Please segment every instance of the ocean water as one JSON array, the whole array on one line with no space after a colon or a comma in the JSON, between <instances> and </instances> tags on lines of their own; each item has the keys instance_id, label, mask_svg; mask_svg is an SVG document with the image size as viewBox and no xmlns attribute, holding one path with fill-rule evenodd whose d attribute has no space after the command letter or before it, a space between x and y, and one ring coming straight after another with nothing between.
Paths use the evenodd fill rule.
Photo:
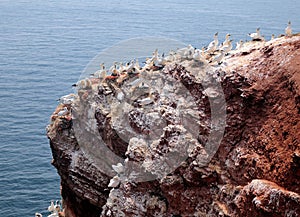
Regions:
<instances>
[{"instance_id":1,"label":"ocean water","mask_svg":"<svg viewBox=\"0 0 300 217\"><path fill-rule=\"evenodd\" d=\"M51 199L59 199L59 177L55 169L50 163L52 158L48 140L45 134L45 127L49 122L49 118L56 106L58 98L73 91L71 85L77 81L85 67L100 51L121 41L136 37L151 36L167 37L200 47L208 44L212 39L214 33L218 31L221 42L226 33L230 33L235 41L247 39L247 33L252 32L259 26L266 38L283 33L288 20L291 20L295 32L300 32L300 0L264 0L223 0L188 0L184 1L176 0L154 0L150 1L126 0L104 0L100 1L92 0L67 0L63 1L53 0L44 1L40 0L0 0L0 211L2 216L11 217L33 216L38 211L47 216L46 209Z\"/></svg>"}]
</instances>

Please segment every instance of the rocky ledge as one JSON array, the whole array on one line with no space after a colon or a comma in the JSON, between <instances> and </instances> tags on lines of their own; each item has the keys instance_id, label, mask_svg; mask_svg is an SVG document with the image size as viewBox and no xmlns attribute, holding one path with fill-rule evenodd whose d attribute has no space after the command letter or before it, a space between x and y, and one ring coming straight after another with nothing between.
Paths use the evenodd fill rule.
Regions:
<instances>
[{"instance_id":1,"label":"rocky ledge","mask_svg":"<svg viewBox=\"0 0 300 217\"><path fill-rule=\"evenodd\" d=\"M128 216L247 216L300 216L300 35L289 37L282 37L266 42L249 42L242 48L230 52L220 64L197 61L187 58L176 58L159 67L154 65L142 73L132 72L116 76L112 75L102 78L91 78L81 82L78 92L71 101L62 102L52 116L47 131L53 156L52 164L56 167L61 179L61 190L65 217Z\"/></svg>"}]
</instances>

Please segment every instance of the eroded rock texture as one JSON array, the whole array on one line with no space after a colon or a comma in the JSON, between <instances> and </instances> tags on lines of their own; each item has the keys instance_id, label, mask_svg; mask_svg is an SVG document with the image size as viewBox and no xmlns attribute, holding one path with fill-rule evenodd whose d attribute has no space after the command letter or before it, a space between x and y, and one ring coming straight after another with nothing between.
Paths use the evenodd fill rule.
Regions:
<instances>
[{"instance_id":1,"label":"eroded rock texture","mask_svg":"<svg viewBox=\"0 0 300 217\"><path fill-rule=\"evenodd\" d=\"M100 85L100 80L92 79L91 85L78 91L78 98L73 104L68 106L70 113L64 116L55 115L65 105L60 105L52 117L52 122L48 129L48 135L53 155L53 163L61 177L62 194L66 217L133 216L271 216L300 216L300 36L278 38L269 42L251 42L241 50L234 51L226 57L220 66L199 64L193 60L175 61L169 63L162 69L151 70L138 76L133 74L123 80L111 78ZM221 131L223 126L225 130L218 147L207 145L209 140L216 139L209 136L214 130ZM112 164L117 165L115 156L107 153L112 152L123 162L113 172ZM212 116L222 117L222 111L226 111L226 119L216 123ZM106 149L96 144L105 143ZM142 78L150 83L137 81ZM217 83L222 89L215 88Z\"/></svg>"}]
</instances>

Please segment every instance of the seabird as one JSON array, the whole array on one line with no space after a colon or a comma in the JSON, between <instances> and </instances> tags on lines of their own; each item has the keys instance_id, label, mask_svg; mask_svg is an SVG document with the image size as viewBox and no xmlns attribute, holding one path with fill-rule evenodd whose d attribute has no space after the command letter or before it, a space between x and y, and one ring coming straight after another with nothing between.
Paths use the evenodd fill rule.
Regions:
<instances>
[{"instance_id":1,"label":"seabird","mask_svg":"<svg viewBox=\"0 0 300 217\"><path fill-rule=\"evenodd\" d=\"M164 66L167 64L167 61L164 55L164 54L163 52L162 56L157 59L157 65Z\"/></svg>"},{"instance_id":2,"label":"seabird","mask_svg":"<svg viewBox=\"0 0 300 217\"><path fill-rule=\"evenodd\" d=\"M81 80L77 82L78 83L71 85L74 87L78 87L80 89L85 89L90 88L92 87L92 83L90 79L83 79L85 80Z\"/></svg>"},{"instance_id":3,"label":"seabird","mask_svg":"<svg viewBox=\"0 0 300 217\"><path fill-rule=\"evenodd\" d=\"M210 63L217 62L219 66L221 64L223 59L225 55L225 53L222 49L221 51L218 55L214 56L214 57L210 62Z\"/></svg>"},{"instance_id":4,"label":"seabird","mask_svg":"<svg viewBox=\"0 0 300 217\"><path fill-rule=\"evenodd\" d=\"M195 61L199 61L205 63L206 61L205 57L204 56L204 49L201 50L197 49L196 48L194 55L193 54L193 58Z\"/></svg>"},{"instance_id":5,"label":"seabird","mask_svg":"<svg viewBox=\"0 0 300 217\"><path fill-rule=\"evenodd\" d=\"M62 104L64 105L68 105L72 104L74 100L75 100L77 96L74 94L69 94L64 96L61 97L61 99L60 97L58 101ZM49 205L48 209L50 207Z\"/></svg>"},{"instance_id":6,"label":"seabird","mask_svg":"<svg viewBox=\"0 0 300 217\"><path fill-rule=\"evenodd\" d=\"M230 41L225 45L223 45L220 49L221 51L222 49L224 53L227 54L232 50L232 42L231 44L232 40L228 40Z\"/></svg>"},{"instance_id":7,"label":"seabird","mask_svg":"<svg viewBox=\"0 0 300 217\"><path fill-rule=\"evenodd\" d=\"M110 181L108 185L108 187L114 188L118 186L119 185L121 180L119 176L114 176Z\"/></svg>"},{"instance_id":8,"label":"seabird","mask_svg":"<svg viewBox=\"0 0 300 217\"><path fill-rule=\"evenodd\" d=\"M210 53L214 52L217 48L218 44L218 32L214 34L214 40L211 42L210 43L207 48L206 52Z\"/></svg>"},{"instance_id":9,"label":"seabird","mask_svg":"<svg viewBox=\"0 0 300 217\"><path fill-rule=\"evenodd\" d=\"M56 115L61 116L65 116L69 111L67 107L64 107L64 109L57 113L59 114ZM49 205L48 210L50 213L51 211L49 211L49 206L51 208L52 210L52 204L51 202L51 206L50 206ZM53 211L54 209L54 203L53 205Z\"/></svg>"},{"instance_id":10,"label":"seabird","mask_svg":"<svg viewBox=\"0 0 300 217\"><path fill-rule=\"evenodd\" d=\"M48 210L49 212L53 212L54 210L54 202L52 199L51 202L50 206L48 206ZM65 106L64 108L66 108ZM60 116L60 115L59 114L59 116Z\"/></svg>"},{"instance_id":11,"label":"seabird","mask_svg":"<svg viewBox=\"0 0 300 217\"><path fill-rule=\"evenodd\" d=\"M117 64L119 63L115 61L111 67L109 69L110 73L111 72L115 69L117 69Z\"/></svg>"},{"instance_id":12,"label":"seabird","mask_svg":"<svg viewBox=\"0 0 300 217\"><path fill-rule=\"evenodd\" d=\"M263 41L264 39L263 35L262 37L260 33L260 28L257 28L255 33L251 33L247 34L252 38L252 41Z\"/></svg>"},{"instance_id":13,"label":"seabird","mask_svg":"<svg viewBox=\"0 0 300 217\"><path fill-rule=\"evenodd\" d=\"M35 213L35 217L42 217L42 214L40 213Z\"/></svg>"},{"instance_id":14,"label":"seabird","mask_svg":"<svg viewBox=\"0 0 300 217\"><path fill-rule=\"evenodd\" d=\"M228 32L225 37L225 41L221 44L223 45L219 47L225 46L229 44L230 42L230 36L231 36Z\"/></svg>"},{"instance_id":15,"label":"seabird","mask_svg":"<svg viewBox=\"0 0 300 217\"><path fill-rule=\"evenodd\" d=\"M194 53L195 48L190 44L188 46L177 50L177 53L180 57L180 59L192 58L192 57Z\"/></svg>"},{"instance_id":16,"label":"seabird","mask_svg":"<svg viewBox=\"0 0 300 217\"><path fill-rule=\"evenodd\" d=\"M291 21L288 21L288 25L285 30L285 35L290 37L291 35L292 37L292 30L291 25Z\"/></svg>"},{"instance_id":17,"label":"seabird","mask_svg":"<svg viewBox=\"0 0 300 217\"><path fill-rule=\"evenodd\" d=\"M135 62L134 68L140 70L141 68L139 64L139 62L137 58Z\"/></svg>"},{"instance_id":18,"label":"seabird","mask_svg":"<svg viewBox=\"0 0 300 217\"><path fill-rule=\"evenodd\" d=\"M275 39L275 35L273 33L271 36L271 40L274 40Z\"/></svg>"},{"instance_id":19,"label":"seabird","mask_svg":"<svg viewBox=\"0 0 300 217\"><path fill-rule=\"evenodd\" d=\"M118 163L117 165L112 165L113 170L119 174L123 173L124 171L124 165L123 167L122 163Z\"/></svg>"},{"instance_id":20,"label":"seabird","mask_svg":"<svg viewBox=\"0 0 300 217\"><path fill-rule=\"evenodd\" d=\"M240 40L240 41L236 43L236 50L237 50L242 48L244 42L242 41L244 40Z\"/></svg>"}]
</instances>

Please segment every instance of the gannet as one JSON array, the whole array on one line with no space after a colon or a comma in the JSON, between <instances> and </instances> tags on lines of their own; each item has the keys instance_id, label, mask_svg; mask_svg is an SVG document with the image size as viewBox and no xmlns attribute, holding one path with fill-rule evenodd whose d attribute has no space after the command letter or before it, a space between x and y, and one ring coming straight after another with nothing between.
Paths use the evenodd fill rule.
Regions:
<instances>
[{"instance_id":1,"label":"gannet","mask_svg":"<svg viewBox=\"0 0 300 217\"><path fill-rule=\"evenodd\" d=\"M113 170L119 174L123 173L124 171L124 165L123 167L122 163L118 163L117 165L112 165Z\"/></svg>"},{"instance_id":2,"label":"gannet","mask_svg":"<svg viewBox=\"0 0 300 217\"><path fill-rule=\"evenodd\" d=\"M42 217L42 214L40 213L35 213L35 217Z\"/></svg>"},{"instance_id":3,"label":"gannet","mask_svg":"<svg viewBox=\"0 0 300 217\"><path fill-rule=\"evenodd\" d=\"M288 25L285 30L285 35L288 36L292 36L292 30L291 25L291 21L288 21Z\"/></svg>"},{"instance_id":4,"label":"gannet","mask_svg":"<svg viewBox=\"0 0 300 217\"><path fill-rule=\"evenodd\" d=\"M117 69L117 64L119 63L115 61L111 67L109 69L110 73L111 72L115 69Z\"/></svg>"},{"instance_id":5,"label":"gannet","mask_svg":"<svg viewBox=\"0 0 300 217\"><path fill-rule=\"evenodd\" d=\"M77 95L73 94L70 94L60 97L58 101L62 104L67 105L68 105L72 104L75 99L76 99ZM48 209L50 207L49 205Z\"/></svg>"},{"instance_id":6,"label":"gannet","mask_svg":"<svg viewBox=\"0 0 300 217\"><path fill-rule=\"evenodd\" d=\"M195 48L190 44L188 46L177 50L177 53L180 57L180 59L191 58L192 58L192 56L194 52Z\"/></svg>"},{"instance_id":7,"label":"gannet","mask_svg":"<svg viewBox=\"0 0 300 217\"><path fill-rule=\"evenodd\" d=\"M137 58L135 62L134 68L140 70L141 68L139 64L139 62Z\"/></svg>"},{"instance_id":8,"label":"gannet","mask_svg":"<svg viewBox=\"0 0 300 217\"><path fill-rule=\"evenodd\" d=\"M131 60L127 66L125 68L126 71L128 72L132 71L135 66L134 60Z\"/></svg>"},{"instance_id":9,"label":"gannet","mask_svg":"<svg viewBox=\"0 0 300 217\"><path fill-rule=\"evenodd\" d=\"M192 45L188 45L187 49L184 54L184 57L188 59L192 59L193 55L195 51L195 49Z\"/></svg>"},{"instance_id":10,"label":"gannet","mask_svg":"<svg viewBox=\"0 0 300 217\"><path fill-rule=\"evenodd\" d=\"M204 56L204 49L201 50L197 49L196 48L194 55L193 54L193 58L195 61L199 61L205 63L206 61L205 57Z\"/></svg>"},{"instance_id":11,"label":"gannet","mask_svg":"<svg viewBox=\"0 0 300 217\"><path fill-rule=\"evenodd\" d=\"M214 39L212 42L211 41L207 48L206 52L208 53L212 53L213 52L217 49L218 43L218 31L216 34L215 32Z\"/></svg>"},{"instance_id":12,"label":"gannet","mask_svg":"<svg viewBox=\"0 0 300 217\"><path fill-rule=\"evenodd\" d=\"M242 41L244 40L240 40L240 41L236 43L236 50L238 50L242 48L244 42Z\"/></svg>"},{"instance_id":13,"label":"gannet","mask_svg":"<svg viewBox=\"0 0 300 217\"><path fill-rule=\"evenodd\" d=\"M214 56L212 60L211 59L210 63L216 62L220 65L221 64L223 59L225 55L225 53L222 49L221 51L218 55Z\"/></svg>"},{"instance_id":14,"label":"gannet","mask_svg":"<svg viewBox=\"0 0 300 217\"><path fill-rule=\"evenodd\" d=\"M120 183L121 180L119 176L114 176L110 181L108 185L108 187L112 187L113 188L117 187Z\"/></svg>"},{"instance_id":15,"label":"gannet","mask_svg":"<svg viewBox=\"0 0 300 217\"><path fill-rule=\"evenodd\" d=\"M275 39L275 35L273 33L271 36L271 40L274 40Z\"/></svg>"},{"instance_id":16,"label":"gannet","mask_svg":"<svg viewBox=\"0 0 300 217\"><path fill-rule=\"evenodd\" d=\"M154 62L157 61L159 54L158 53L158 49L156 49L153 53L151 60Z\"/></svg>"},{"instance_id":17,"label":"gannet","mask_svg":"<svg viewBox=\"0 0 300 217\"><path fill-rule=\"evenodd\" d=\"M230 36L232 36L228 33L227 35L226 33L225 40L222 44L223 45L219 47L221 47L229 44L230 42Z\"/></svg>"},{"instance_id":18,"label":"gannet","mask_svg":"<svg viewBox=\"0 0 300 217\"><path fill-rule=\"evenodd\" d=\"M54 210L54 202L52 199L51 202L50 206L48 206L48 210L49 212L53 212ZM66 108L65 106L64 108ZM60 115L59 114L59 116L60 116Z\"/></svg>"},{"instance_id":19,"label":"gannet","mask_svg":"<svg viewBox=\"0 0 300 217\"><path fill-rule=\"evenodd\" d=\"M81 80L77 82L78 83L71 85L74 87L76 87L80 89L85 89L90 88L92 87L92 83L90 79L83 79L85 80Z\"/></svg>"},{"instance_id":20,"label":"gannet","mask_svg":"<svg viewBox=\"0 0 300 217\"><path fill-rule=\"evenodd\" d=\"M60 116L64 116L69 112L67 107L64 107L64 109L58 112L57 115ZM48 206L48 210L49 212L49 208ZM52 205L52 204L51 203L51 205ZM54 210L54 207L53 208ZM51 212L51 211L50 210L50 212Z\"/></svg>"},{"instance_id":21,"label":"gannet","mask_svg":"<svg viewBox=\"0 0 300 217\"><path fill-rule=\"evenodd\" d=\"M100 79L104 79L107 74L107 69L106 71L104 63L101 63L100 66L100 70L97 71L93 74L92 75Z\"/></svg>"},{"instance_id":22,"label":"gannet","mask_svg":"<svg viewBox=\"0 0 300 217\"><path fill-rule=\"evenodd\" d=\"M228 40L230 41L225 45L223 45L220 49L221 51L222 49L224 53L227 54L232 50L232 40Z\"/></svg>"},{"instance_id":23,"label":"gannet","mask_svg":"<svg viewBox=\"0 0 300 217\"><path fill-rule=\"evenodd\" d=\"M257 28L255 33L251 33L247 34L252 38L252 41L261 41L265 39L263 38L265 37L261 36L260 32L260 28Z\"/></svg>"},{"instance_id":24,"label":"gannet","mask_svg":"<svg viewBox=\"0 0 300 217\"><path fill-rule=\"evenodd\" d=\"M165 57L165 58L167 62L171 62L175 61L176 57L175 59L176 52L174 51L170 51L168 56Z\"/></svg>"},{"instance_id":25,"label":"gannet","mask_svg":"<svg viewBox=\"0 0 300 217\"><path fill-rule=\"evenodd\" d=\"M167 64L167 61L164 55L164 54L163 52L162 56L157 59L157 65L164 66Z\"/></svg>"}]
</instances>

